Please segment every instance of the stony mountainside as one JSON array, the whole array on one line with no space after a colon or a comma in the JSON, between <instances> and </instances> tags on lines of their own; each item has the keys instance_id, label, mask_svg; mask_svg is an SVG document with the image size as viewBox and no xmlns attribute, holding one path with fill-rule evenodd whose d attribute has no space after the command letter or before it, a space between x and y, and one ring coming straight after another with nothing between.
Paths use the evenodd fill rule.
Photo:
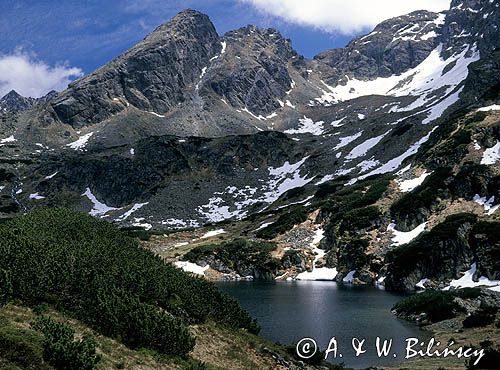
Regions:
<instances>
[{"instance_id":1,"label":"stony mountainside","mask_svg":"<svg viewBox=\"0 0 500 370\"><path fill-rule=\"evenodd\" d=\"M287 243L311 232L310 226L324 237L312 250L325 252L315 263L338 272L337 279L367 283L384 280L394 289L409 289L426 284L444 285L475 264L475 271L491 280L499 279L496 226L499 191L499 124L500 81L499 36L500 11L498 2L487 0L453 0L449 11L438 13L420 11L385 21L368 34L354 39L345 48L326 51L311 60L301 57L278 31L247 26L220 36L206 15L187 9L148 35L144 40L103 67L73 83L61 93L36 101L10 93L1 100L4 109L0 123L0 211L5 217L42 206L66 206L124 225L153 229L191 228L214 223L244 221L247 235ZM301 270L311 267L311 244L300 240ZM428 252L427 245L440 246Z\"/></svg>"},{"instance_id":2,"label":"stony mountainside","mask_svg":"<svg viewBox=\"0 0 500 370\"><path fill-rule=\"evenodd\" d=\"M6 115L7 114L20 112L31 108L38 104L43 104L49 101L57 95L57 91L51 91L43 97L38 98L24 97L22 96L14 90L12 90L0 99L0 114Z\"/></svg>"}]
</instances>

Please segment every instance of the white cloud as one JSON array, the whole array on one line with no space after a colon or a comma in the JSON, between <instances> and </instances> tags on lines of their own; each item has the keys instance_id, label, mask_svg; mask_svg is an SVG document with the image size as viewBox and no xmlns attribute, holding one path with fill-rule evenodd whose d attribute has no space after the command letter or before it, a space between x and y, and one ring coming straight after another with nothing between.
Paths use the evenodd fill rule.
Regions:
<instances>
[{"instance_id":1,"label":"white cloud","mask_svg":"<svg viewBox=\"0 0 500 370\"><path fill-rule=\"evenodd\" d=\"M32 56L19 50L11 54L0 55L0 98L11 90L15 90L20 94L28 97L40 97L52 90L60 91L66 88L69 82L75 78L82 77L83 73L81 69L64 65L49 66L45 62L37 60Z\"/></svg>"},{"instance_id":2,"label":"white cloud","mask_svg":"<svg viewBox=\"0 0 500 370\"><path fill-rule=\"evenodd\" d=\"M438 12L449 9L451 0L416 0L412 1L404 0L317 0L310 1L297 0L239 0L252 4L261 11L276 16L293 23L318 28L330 32L338 32L349 35L359 32L367 28L372 27L384 20L412 12L416 10L426 10Z\"/></svg>"}]
</instances>

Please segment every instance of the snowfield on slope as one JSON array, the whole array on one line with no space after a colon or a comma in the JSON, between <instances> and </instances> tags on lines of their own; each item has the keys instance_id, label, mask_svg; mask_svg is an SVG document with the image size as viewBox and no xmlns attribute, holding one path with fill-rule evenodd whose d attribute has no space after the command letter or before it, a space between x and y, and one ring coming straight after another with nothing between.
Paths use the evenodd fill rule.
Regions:
<instances>
[{"instance_id":1,"label":"snowfield on slope","mask_svg":"<svg viewBox=\"0 0 500 370\"><path fill-rule=\"evenodd\" d=\"M248 207L260 203L272 204L282 195L289 190L303 186L312 181L314 177L309 178L305 175L300 175L300 168L309 157L306 157L301 160L291 165L287 160L282 166L276 168L272 167L268 167L268 176L259 188L247 186L240 189L234 186L227 186L224 191L215 193L209 200L208 204L197 207L197 211L200 216L210 222L219 222L228 219L243 219L248 213Z\"/></svg>"},{"instance_id":2,"label":"snowfield on slope","mask_svg":"<svg viewBox=\"0 0 500 370\"><path fill-rule=\"evenodd\" d=\"M398 246L409 243L419 236L425 230L427 222L424 222L413 229L413 230L406 232L399 231L395 229L396 224L392 223L387 227L387 231L393 232L392 243L393 246Z\"/></svg>"},{"instance_id":3,"label":"snowfield on slope","mask_svg":"<svg viewBox=\"0 0 500 370\"><path fill-rule=\"evenodd\" d=\"M441 57L442 51L442 44L435 48L423 62L416 67L405 72L400 75L395 75L388 77L380 77L373 80L365 80L349 79L345 85L339 85L335 87L330 86L323 82L328 89L327 95L317 99L319 101L325 101L331 103L350 100L363 96L371 95L402 96L408 95L420 97L440 88L447 85L447 92L445 96L455 89L468 75L468 65L473 62L479 60L479 53L476 46L464 48L462 52L454 55L445 60ZM453 63L453 68L448 68L444 74L445 68Z\"/></svg>"},{"instance_id":4,"label":"snowfield on slope","mask_svg":"<svg viewBox=\"0 0 500 370\"><path fill-rule=\"evenodd\" d=\"M477 268L476 263L473 263L470 268L470 270L466 271L462 277L458 279L450 281L450 285L446 287L442 290L449 290L452 288L458 289L463 288L471 288L476 287L485 286L492 290L499 291L500 293L500 280L490 280L483 276L479 277L476 282L474 279L474 275L476 274Z\"/></svg>"}]
</instances>

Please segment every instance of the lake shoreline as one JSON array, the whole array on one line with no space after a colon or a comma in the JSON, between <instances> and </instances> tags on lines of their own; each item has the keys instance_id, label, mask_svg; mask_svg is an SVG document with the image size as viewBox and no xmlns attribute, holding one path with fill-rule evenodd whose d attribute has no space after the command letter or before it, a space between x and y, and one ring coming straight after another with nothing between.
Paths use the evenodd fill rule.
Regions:
<instances>
[{"instance_id":1,"label":"lake shoreline","mask_svg":"<svg viewBox=\"0 0 500 370\"><path fill-rule=\"evenodd\" d=\"M345 363L347 367L361 368L371 366L393 366L403 362L402 354L404 341L407 337L430 338L432 334L414 324L398 318L391 313L392 306L406 295L390 292L370 286L357 286L337 283L332 281L277 281L273 282L251 281L220 281L215 283L220 289L238 299L242 307L250 313L259 323L261 327L260 335L269 340L288 345L296 344L301 338L309 337L315 339L319 350L324 351L332 337L337 337L343 357L327 358L331 363ZM386 357L378 358L374 350L375 341L377 336L394 339L394 349L398 355L397 359ZM367 353L356 358L351 344L352 338L365 339L370 348Z\"/></svg>"}]
</instances>

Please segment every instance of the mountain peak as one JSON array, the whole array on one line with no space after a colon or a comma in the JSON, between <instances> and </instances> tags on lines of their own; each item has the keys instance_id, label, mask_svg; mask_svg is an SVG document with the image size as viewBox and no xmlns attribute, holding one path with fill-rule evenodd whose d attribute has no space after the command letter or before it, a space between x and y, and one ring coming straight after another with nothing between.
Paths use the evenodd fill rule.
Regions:
<instances>
[{"instance_id":1,"label":"mountain peak","mask_svg":"<svg viewBox=\"0 0 500 370\"><path fill-rule=\"evenodd\" d=\"M163 37L177 37L189 35L192 36L201 36L204 34L216 34L215 28L210 19L207 15L195 10L187 9L180 12L167 22L164 23L159 26L149 35L144 40L157 40L158 36Z\"/></svg>"},{"instance_id":2,"label":"mountain peak","mask_svg":"<svg viewBox=\"0 0 500 370\"><path fill-rule=\"evenodd\" d=\"M17 91L13 90L11 90L0 99L3 101L10 99L16 99L23 98Z\"/></svg>"},{"instance_id":3,"label":"mountain peak","mask_svg":"<svg viewBox=\"0 0 500 370\"><path fill-rule=\"evenodd\" d=\"M32 98L24 97L14 90L12 90L9 92L0 99L0 111L4 112L16 112L24 110L32 107L37 100Z\"/></svg>"},{"instance_id":4,"label":"mountain peak","mask_svg":"<svg viewBox=\"0 0 500 370\"><path fill-rule=\"evenodd\" d=\"M52 105L59 119L74 126L79 127L102 121L132 106L146 112L153 112L161 116L187 99L186 89L195 83L212 58L222 50L220 38L208 16L193 10L187 9L178 14L168 22L159 26L141 42L136 45L110 63L91 74L73 83L53 101ZM89 104L92 108L88 109Z\"/></svg>"},{"instance_id":5,"label":"mountain peak","mask_svg":"<svg viewBox=\"0 0 500 370\"><path fill-rule=\"evenodd\" d=\"M181 11L175 16L174 16L172 20L174 20L178 18L193 18L202 17L207 18L209 17L205 14L196 10L189 8L188 8Z\"/></svg>"}]
</instances>

